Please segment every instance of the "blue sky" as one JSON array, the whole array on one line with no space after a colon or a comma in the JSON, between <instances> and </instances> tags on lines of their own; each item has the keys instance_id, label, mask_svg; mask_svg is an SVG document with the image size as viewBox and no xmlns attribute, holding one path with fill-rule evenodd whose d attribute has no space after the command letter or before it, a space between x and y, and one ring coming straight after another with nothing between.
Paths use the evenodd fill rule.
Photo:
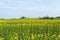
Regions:
<instances>
[{"instance_id":1,"label":"blue sky","mask_svg":"<svg viewBox=\"0 0 60 40\"><path fill-rule=\"evenodd\" d=\"M46 15L54 17L59 16L60 16L60 0L0 0L0 18L17 18L22 16L31 17L38 17L41 16L39 17L48 16Z\"/></svg>"}]
</instances>

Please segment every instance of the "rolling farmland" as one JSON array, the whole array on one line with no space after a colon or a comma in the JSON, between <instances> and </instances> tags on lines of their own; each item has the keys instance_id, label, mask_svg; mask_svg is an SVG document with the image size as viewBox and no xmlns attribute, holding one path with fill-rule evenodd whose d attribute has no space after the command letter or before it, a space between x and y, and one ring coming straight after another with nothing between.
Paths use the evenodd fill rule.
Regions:
<instances>
[{"instance_id":1,"label":"rolling farmland","mask_svg":"<svg viewBox=\"0 0 60 40\"><path fill-rule=\"evenodd\" d=\"M57 20L52 19L54 20L50 20L44 19L46 20L40 19L18 19L14 20L0 20L0 40L60 40L60 20L58 20L56 19Z\"/></svg>"}]
</instances>

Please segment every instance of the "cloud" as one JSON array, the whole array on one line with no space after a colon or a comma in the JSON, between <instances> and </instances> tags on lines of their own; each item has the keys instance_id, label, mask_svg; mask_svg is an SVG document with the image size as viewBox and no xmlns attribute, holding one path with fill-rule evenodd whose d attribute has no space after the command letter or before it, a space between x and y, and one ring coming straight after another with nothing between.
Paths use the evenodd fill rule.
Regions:
<instances>
[{"instance_id":1,"label":"cloud","mask_svg":"<svg viewBox=\"0 0 60 40\"><path fill-rule=\"evenodd\" d=\"M0 2L0 6L2 6L3 8L4 4L3 2L2 2Z\"/></svg>"},{"instance_id":2,"label":"cloud","mask_svg":"<svg viewBox=\"0 0 60 40\"><path fill-rule=\"evenodd\" d=\"M12 7L2 2L0 2L0 7L2 8L6 8L15 10L19 8L17 7Z\"/></svg>"},{"instance_id":3,"label":"cloud","mask_svg":"<svg viewBox=\"0 0 60 40\"><path fill-rule=\"evenodd\" d=\"M43 1L41 0L34 0L37 1Z\"/></svg>"},{"instance_id":4,"label":"cloud","mask_svg":"<svg viewBox=\"0 0 60 40\"><path fill-rule=\"evenodd\" d=\"M11 10L16 10L20 8L18 7L12 7L6 6L8 7L3 7Z\"/></svg>"},{"instance_id":5,"label":"cloud","mask_svg":"<svg viewBox=\"0 0 60 40\"><path fill-rule=\"evenodd\" d=\"M0 2L0 6L1 5L4 3Z\"/></svg>"},{"instance_id":6,"label":"cloud","mask_svg":"<svg viewBox=\"0 0 60 40\"><path fill-rule=\"evenodd\" d=\"M60 2L53 2L52 0L52 2L49 0L50 1L44 0L46 1L40 0L18 0L12 1L12 0L7 3L1 2L0 1L0 6L2 6L2 7L7 9L8 10L9 10L8 14L9 12L13 13L14 14L18 12L18 14L21 13L22 14L23 13L28 14L29 13L34 14L32 13L37 14L35 13L39 14L40 13L44 15L45 14L46 15L47 14L51 15L49 14L53 15L51 14L59 14L60 12ZM56 1L57 0L55 0L55 1ZM40 2L41 2L41 3L40 4ZM48 4L47 5L47 3L48 3ZM13 12L11 12L11 11L12 11Z\"/></svg>"}]
</instances>

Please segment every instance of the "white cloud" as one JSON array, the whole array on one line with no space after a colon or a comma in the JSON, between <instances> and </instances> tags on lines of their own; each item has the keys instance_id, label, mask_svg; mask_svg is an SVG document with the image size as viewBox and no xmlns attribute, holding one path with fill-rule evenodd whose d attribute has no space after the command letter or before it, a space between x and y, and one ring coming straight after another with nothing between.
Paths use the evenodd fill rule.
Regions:
<instances>
[{"instance_id":1,"label":"white cloud","mask_svg":"<svg viewBox=\"0 0 60 40\"><path fill-rule=\"evenodd\" d=\"M37 6L34 4L35 6L32 6L31 5L29 6L25 4L25 5L21 5L21 4L19 4L20 6L15 5L18 7L16 7L14 6L14 7L11 6L10 5L7 6L5 3L0 2L0 5L2 5L3 6L3 8L11 9L11 10L21 10L22 9L22 10L25 10L28 11L29 10L29 11L37 11L37 12L54 12L55 11L55 12L58 12L60 10L60 7L59 4L56 3L56 5L55 4L52 4L47 6L42 6L42 5L39 5ZM43 1L43 0L27 0L27 1L38 1L39 2ZM26 0L25 0L26 1ZM24 1L23 2L24 2ZM25 3L26 3L26 2ZM24 7L23 7L24 6Z\"/></svg>"},{"instance_id":2,"label":"white cloud","mask_svg":"<svg viewBox=\"0 0 60 40\"><path fill-rule=\"evenodd\" d=\"M4 3L0 2L0 6L1 5Z\"/></svg>"},{"instance_id":3,"label":"white cloud","mask_svg":"<svg viewBox=\"0 0 60 40\"><path fill-rule=\"evenodd\" d=\"M44 1L42 0L32 0L35 1Z\"/></svg>"},{"instance_id":4,"label":"white cloud","mask_svg":"<svg viewBox=\"0 0 60 40\"><path fill-rule=\"evenodd\" d=\"M0 6L2 6L3 8L4 4L3 2L2 2L0 2Z\"/></svg>"},{"instance_id":5,"label":"white cloud","mask_svg":"<svg viewBox=\"0 0 60 40\"><path fill-rule=\"evenodd\" d=\"M12 7L2 2L0 2L0 7L5 8L11 9L15 10L19 8L17 7Z\"/></svg>"}]
</instances>

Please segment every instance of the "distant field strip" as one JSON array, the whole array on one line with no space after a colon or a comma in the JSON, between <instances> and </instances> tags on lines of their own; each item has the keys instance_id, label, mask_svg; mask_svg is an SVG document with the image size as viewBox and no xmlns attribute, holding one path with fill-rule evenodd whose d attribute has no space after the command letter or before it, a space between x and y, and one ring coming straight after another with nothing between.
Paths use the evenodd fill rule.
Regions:
<instances>
[{"instance_id":1,"label":"distant field strip","mask_svg":"<svg viewBox=\"0 0 60 40\"><path fill-rule=\"evenodd\" d=\"M56 20L58 19L54 20L50 20L46 19L45 20L41 19L18 19L14 20L0 20L0 40L60 40L60 20Z\"/></svg>"}]
</instances>

